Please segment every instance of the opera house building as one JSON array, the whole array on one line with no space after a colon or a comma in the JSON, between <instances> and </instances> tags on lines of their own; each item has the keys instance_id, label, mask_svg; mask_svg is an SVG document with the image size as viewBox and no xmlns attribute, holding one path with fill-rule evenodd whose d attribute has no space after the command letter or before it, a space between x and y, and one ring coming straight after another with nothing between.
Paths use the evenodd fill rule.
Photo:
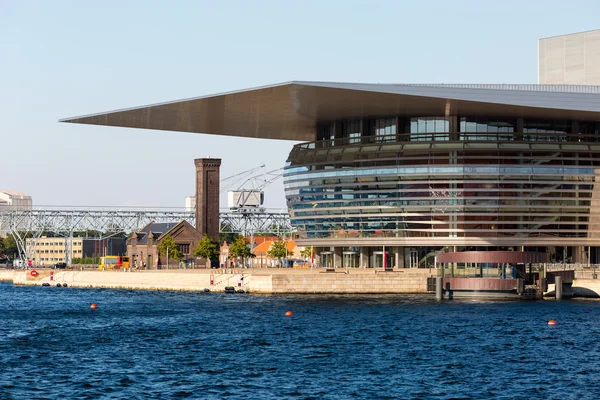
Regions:
<instances>
[{"instance_id":1,"label":"opera house building","mask_svg":"<svg viewBox=\"0 0 600 400\"><path fill-rule=\"evenodd\" d=\"M433 84L429 85L290 82L281 84L62 120L67 122L272 139L293 141L284 174L285 194L293 227L297 228L298 246L314 246L317 261L323 266L358 267L422 267L432 265L434 257L442 252L497 251L544 253L547 262L600 263L600 186L595 183L600 176L600 86L588 85Z\"/></svg>"}]
</instances>

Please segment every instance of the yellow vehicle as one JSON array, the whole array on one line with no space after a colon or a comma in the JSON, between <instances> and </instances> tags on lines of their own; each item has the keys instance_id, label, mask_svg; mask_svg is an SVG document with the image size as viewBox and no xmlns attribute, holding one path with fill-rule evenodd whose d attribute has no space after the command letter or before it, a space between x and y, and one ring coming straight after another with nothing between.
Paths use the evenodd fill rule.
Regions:
<instances>
[{"instance_id":1,"label":"yellow vehicle","mask_svg":"<svg viewBox=\"0 0 600 400\"><path fill-rule=\"evenodd\" d=\"M126 269L126 270L130 268L130 261L129 257L125 256L106 256L100 258L100 262L99 267L100 270L109 270Z\"/></svg>"}]
</instances>

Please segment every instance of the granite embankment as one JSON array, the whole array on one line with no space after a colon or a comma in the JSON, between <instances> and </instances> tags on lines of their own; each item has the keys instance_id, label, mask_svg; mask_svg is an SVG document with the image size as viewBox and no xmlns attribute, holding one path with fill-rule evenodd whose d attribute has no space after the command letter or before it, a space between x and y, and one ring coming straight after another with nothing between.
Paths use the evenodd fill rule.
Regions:
<instances>
[{"instance_id":1,"label":"granite embankment","mask_svg":"<svg viewBox=\"0 0 600 400\"><path fill-rule=\"evenodd\" d=\"M0 276L17 285L33 285L66 283L68 287L165 290L200 291L205 289L220 291L229 286L255 293L273 294L300 293L426 293L426 278L436 273L427 269L405 269L388 272L370 269L359 269L328 271L320 269L306 270L278 269L202 270L173 270L127 272L109 271L56 271L37 269L37 276L32 276L30 271L10 271Z\"/></svg>"},{"instance_id":2,"label":"granite embankment","mask_svg":"<svg viewBox=\"0 0 600 400\"><path fill-rule=\"evenodd\" d=\"M14 278L15 272L14 270L0 270L0 282L13 282Z\"/></svg>"},{"instance_id":3,"label":"granite embankment","mask_svg":"<svg viewBox=\"0 0 600 400\"><path fill-rule=\"evenodd\" d=\"M392 272L370 269L358 269L327 271L323 269L267 269L203 270L169 270L128 272L87 270L80 271L72 270L60 271L44 269L37 269L38 276L32 276L30 270L0 270L0 281L12 282L16 285L38 286L47 283L53 285L66 283L68 287L149 290L201 291L207 289L214 291L222 291L229 286L253 293L270 294L326 294L343 293L347 294L388 293L427 293L427 277L436 276L436 271L427 269L397 269ZM568 292L575 297L600 298L600 279L576 279ZM548 289L553 291L553 284Z\"/></svg>"}]
</instances>

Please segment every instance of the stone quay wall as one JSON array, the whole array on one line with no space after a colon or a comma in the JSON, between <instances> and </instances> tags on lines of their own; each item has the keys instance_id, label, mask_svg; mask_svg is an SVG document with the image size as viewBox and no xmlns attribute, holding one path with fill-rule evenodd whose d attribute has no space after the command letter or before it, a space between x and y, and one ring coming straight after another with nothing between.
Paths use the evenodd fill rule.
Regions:
<instances>
[{"instance_id":1,"label":"stone quay wall","mask_svg":"<svg viewBox=\"0 0 600 400\"><path fill-rule=\"evenodd\" d=\"M46 282L52 285L66 283L68 287L161 290L202 291L206 289L213 291L223 291L227 285L253 293L270 294L352 293L426 293L427 277L435 275L436 271L427 269L398 269L391 272L369 269L344 270L328 271L320 269L308 270L278 269L204 270L172 270L131 272L113 271L78 271L70 270L62 271L38 269L38 275L34 277L27 271L11 271L5 274L6 280L11 281L16 285L29 285L36 286Z\"/></svg>"},{"instance_id":2,"label":"stone quay wall","mask_svg":"<svg viewBox=\"0 0 600 400\"><path fill-rule=\"evenodd\" d=\"M14 278L15 272L14 270L0 270L0 282L13 282Z\"/></svg>"},{"instance_id":3,"label":"stone quay wall","mask_svg":"<svg viewBox=\"0 0 600 400\"><path fill-rule=\"evenodd\" d=\"M427 285L428 270L424 270L419 273L385 272L369 274L324 273L309 275L273 275L271 281L271 293L278 293L372 293L426 293Z\"/></svg>"},{"instance_id":4,"label":"stone quay wall","mask_svg":"<svg viewBox=\"0 0 600 400\"><path fill-rule=\"evenodd\" d=\"M319 294L416 293L426 293L427 277L438 275L436 269L397 269L392 272L369 269L358 269L327 271L323 269L266 269L188 270L160 270L131 272L87 270L59 270L37 269L38 276L33 277L30 270L0 270L0 281L11 282L16 285L40 286L43 282L53 285L59 283L78 288L101 288L149 290L202 291L206 289L213 291L222 291L228 286L261 294ZM576 279L568 291L575 297L600 298L600 279ZM549 293L554 291L554 285L549 285Z\"/></svg>"}]
</instances>

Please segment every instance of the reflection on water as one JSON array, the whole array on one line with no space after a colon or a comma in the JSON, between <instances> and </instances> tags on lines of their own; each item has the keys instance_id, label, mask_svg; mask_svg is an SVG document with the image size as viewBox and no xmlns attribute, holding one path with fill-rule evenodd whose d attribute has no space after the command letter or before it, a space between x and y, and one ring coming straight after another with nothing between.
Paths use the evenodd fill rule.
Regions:
<instances>
[{"instance_id":1,"label":"reflection on water","mask_svg":"<svg viewBox=\"0 0 600 400\"><path fill-rule=\"evenodd\" d=\"M185 398L236 397L274 399L289 397L339 399L355 397L368 399L383 398L598 398L600 393L598 357L600 353L600 301L526 302L468 300L436 304L431 296L267 296L18 287L0 283L0 398ZM558 326L547 326L548 319L558 320ZM90 303L98 303L98 310L90 310ZM284 316L291 309L294 317Z\"/></svg>"}]
</instances>

